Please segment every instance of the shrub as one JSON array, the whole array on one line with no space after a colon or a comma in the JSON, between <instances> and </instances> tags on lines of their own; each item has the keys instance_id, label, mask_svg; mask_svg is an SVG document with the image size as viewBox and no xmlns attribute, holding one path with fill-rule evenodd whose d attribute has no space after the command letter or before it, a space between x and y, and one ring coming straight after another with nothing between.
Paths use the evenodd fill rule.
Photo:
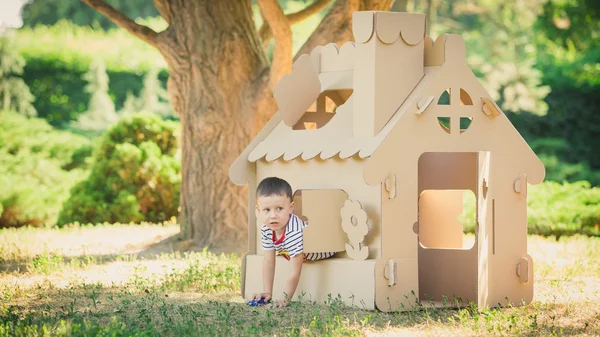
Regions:
<instances>
[{"instance_id":1,"label":"shrub","mask_svg":"<svg viewBox=\"0 0 600 337\"><path fill-rule=\"evenodd\" d=\"M589 182L583 181L573 183L563 182L545 181L538 185L529 186L528 201L528 233L547 236L552 235L558 236L579 234L592 235L596 236L600 235L600 188L591 186ZM474 215L475 211L475 202L473 198L465 198L464 204L465 210L459 219L460 223L464 226L466 232L474 233L475 229Z\"/></svg>"},{"instance_id":2,"label":"shrub","mask_svg":"<svg viewBox=\"0 0 600 337\"><path fill-rule=\"evenodd\" d=\"M68 198L70 188L78 181L84 177L87 163L86 156L89 152L91 146L86 138L74 135L67 132L55 130L43 120L34 118L28 119L13 112L3 111L0 115L0 185L2 189L0 196L0 227L8 227L30 225L54 224L63 202Z\"/></svg>"},{"instance_id":3,"label":"shrub","mask_svg":"<svg viewBox=\"0 0 600 337\"><path fill-rule=\"evenodd\" d=\"M3 62L0 62L0 102L2 102L2 109L7 110L12 109L24 115L31 116L35 116L36 112L34 108L31 104L34 98L29 89L21 77L25 61L15 49L13 45L12 40L9 36L0 36L0 58Z\"/></svg>"},{"instance_id":4,"label":"shrub","mask_svg":"<svg viewBox=\"0 0 600 337\"><path fill-rule=\"evenodd\" d=\"M23 78L36 98L33 104L38 112L38 116L47 119L50 124L60 127L65 127L68 123L77 119L79 115L87 110L91 95L85 91L86 82L83 77L89 66L90 62L80 63L58 59L54 59L47 55L42 54L35 57L31 56L27 59L27 64L24 69ZM107 68L110 86L108 92L114 103L117 110L122 109L126 101L128 92L137 96L142 92L144 85L144 76L148 71L139 69L125 70L116 70ZM161 70L158 75L161 87L165 87L168 75L167 70Z\"/></svg>"},{"instance_id":5,"label":"shrub","mask_svg":"<svg viewBox=\"0 0 600 337\"><path fill-rule=\"evenodd\" d=\"M179 204L180 174L180 160L178 154L178 136L179 124L174 121L166 121L156 115L138 114L120 121L102 136L99 148L95 155L89 177L73 187L70 199L64 204L58 220L59 225L76 222L93 224L107 222L136 222L145 221L158 222L165 221L176 215Z\"/></svg>"},{"instance_id":6,"label":"shrub","mask_svg":"<svg viewBox=\"0 0 600 337\"><path fill-rule=\"evenodd\" d=\"M589 182L583 181L561 184L556 182L548 181L530 188L528 199L529 212L528 219L529 233L544 235L570 235L579 233L589 235L600 235L600 187L591 187Z\"/></svg>"}]
</instances>

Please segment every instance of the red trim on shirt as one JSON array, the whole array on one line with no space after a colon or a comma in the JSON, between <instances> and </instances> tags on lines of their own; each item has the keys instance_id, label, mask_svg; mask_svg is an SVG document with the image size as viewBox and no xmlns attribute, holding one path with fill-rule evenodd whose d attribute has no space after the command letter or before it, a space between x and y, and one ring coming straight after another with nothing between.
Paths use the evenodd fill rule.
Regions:
<instances>
[{"instance_id":1,"label":"red trim on shirt","mask_svg":"<svg viewBox=\"0 0 600 337\"><path fill-rule=\"evenodd\" d=\"M271 231L273 231L272 235L272 239L274 244L277 245L281 244L285 238L285 230L283 233L281 237L276 241L276 234L274 230Z\"/></svg>"}]
</instances>

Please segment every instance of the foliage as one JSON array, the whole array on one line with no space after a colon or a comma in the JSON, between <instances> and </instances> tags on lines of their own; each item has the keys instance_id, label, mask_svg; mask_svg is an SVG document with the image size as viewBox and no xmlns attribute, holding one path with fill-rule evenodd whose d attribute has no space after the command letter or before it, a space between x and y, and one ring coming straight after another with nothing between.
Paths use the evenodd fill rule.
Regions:
<instances>
[{"instance_id":1,"label":"foliage","mask_svg":"<svg viewBox=\"0 0 600 337\"><path fill-rule=\"evenodd\" d=\"M163 221L177 215L177 209L179 205L180 171L180 161L178 153L178 137L179 123L171 121L165 121L157 115L137 114L120 121L103 135L99 149L94 155L94 160L89 177L73 187L70 199L66 201L60 214L58 224L62 225L75 222L86 223L118 222Z\"/></svg>"},{"instance_id":2,"label":"foliage","mask_svg":"<svg viewBox=\"0 0 600 337\"><path fill-rule=\"evenodd\" d=\"M468 63L480 79L492 98L497 101L503 110L519 113L524 111L539 115L545 115L548 109L544 99L550 91L549 87L541 83L541 73L535 66L535 32L532 28L536 22L537 16L542 10L542 5L545 0L538 0L523 2L515 2L507 5L503 2L492 0L478 1L477 4L467 0L456 0L443 3L439 9L441 15L452 18L449 20L437 20L432 23L434 37L444 32L459 34L464 38L467 48Z\"/></svg>"},{"instance_id":3,"label":"foliage","mask_svg":"<svg viewBox=\"0 0 600 337\"><path fill-rule=\"evenodd\" d=\"M70 189L74 183L81 179L87 164L85 159L92 151L88 140L82 137L73 135L67 132L56 131L43 120L35 118L27 119L10 111L2 111L0 115L0 185L3 191L0 195L0 227L30 225L54 224L63 201L68 198Z\"/></svg>"},{"instance_id":4,"label":"foliage","mask_svg":"<svg viewBox=\"0 0 600 337\"><path fill-rule=\"evenodd\" d=\"M575 164L580 163L596 172L600 171L600 158L597 154L600 136L600 115L595 107L600 106L600 84L588 92L582 88L560 89L552 92L547 98L551 113L546 117L535 116L527 113L508 116L515 126L536 152L539 155L555 156L562 162ZM561 139L562 146L552 150L547 147L539 147L540 142L547 138L556 139ZM592 177L584 177L597 184Z\"/></svg>"},{"instance_id":5,"label":"foliage","mask_svg":"<svg viewBox=\"0 0 600 337\"><path fill-rule=\"evenodd\" d=\"M87 112L79 116L76 125L79 129L102 131L115 123L119 118L115 110L114 104L111 98L108 94L109 82L104 63L99 59L92 63L90 69L83 77L87 84L84 90L91 96Z\"/></svg>"},{"instance_id":6,"label":"foliage","mask_svg":"<svg viewBox=\"0 0 600 337\"><path fill-rule=\"evenodd\" d=\"M453 0L438 5L432 22L434 35L444 32L460 33L466 41L468 62L487 90L498 102L513 123L533 148L537 139L558 138L565 140L564 149L555 153L547 153L545 148L534 149L547 165L549 180L564 181L589 180L595 185L599 183L600 157L595 153L600 137L598 126L600 122L596 107L600 104L600 47L596 42L600 34L600 2L588 0L540 0L525 2L504 2L493 0L478 1ZM422 7L417 6L417 10L424 11Z\"/></svg>"},{"instance_id":7,"label":"foliage","mask_svg":"<svg viewBox=\"0 0 600 337\"><path fill-rule=\"evenodd\" d=\"M544 3L544 9L542 15L538 18L538 22L535 28L544 32L547 37L551 37L559 46L565 49L574 49L580 51L584 51L589 48L594 47L598 47L596 41L600 36L600 2L593 0L549 0Z\"/></svg>"},{"instance_id":8,"label":"foliage","mask_svg":"<svg viewBox=\"0 0 600 337\"><path fill-rule=\"evenodd\" d=\"M67 21L62 21L54 26L38 26L34 28L24 28L16 31L15 46L27 61L23 74L23 78L36 98L34 104L39 116L48 120L51 125L65 127L72 121L77 120L79 115L87 111L90 94L85 91L86 81L82 78L94 61L100 59L105 63L110 85L108 92L118 111L123 108L127 95L139 96L144 86L144 76L153 71L157 73L161 88L165 88L168 75L165 61L155 49L121 29L106 32L94 30L89 27L79 27ZM158 101L163 104L169 103L163 98ZM157 26L156 20L149 20L151 24Z\"/></svg>"},{"instance_id":9,"label":"foliage","mask_svg":"<svg viewBox=\"0 0 600 337\"><path fill-rule=\"evenodd\" d=\"M596 186L600 186L600 170L592 170L587 162L582 160L572 163L561 161L558 156L563 158L569 154L567 152L574 150L569 148L568 144L564 139L554 138L540 138L533 140L530 144L532 149L538 154L546 169L546 180L561 182L565 181L569 182L582 181L587 181Z\"/></svg>"},{"instance_id":10,"label":"foliage","mask_svg":"<svg viewBox=\"0 0 600 337\"><path fill-rule=\"evenodd\" d=\"M559 183L552 181L545 181L538 185L528 186L528 234L553 235L558 236L580 234L600 236L600 187L592 187L588 181L581 181L573 183ZM474 233L475 229L475 196L471 193L466 193L464 201L464 210L458 220L463 226L465 232Z\"/></svg>"},{"instance_id":11,"label":"foliage","mask_svg":"<svg viewBox=\"0 0 600 337\"><path fill-rule=\"evenodd\" d=\"M95 11L81 1L41 0L29 0L23 7L21 12L24 25L32 27L38 25L51 25L63 19L70 18L74 24L82 26L90 25L107 29L117 27L109 19ZM115 0L106 0L106 2L126 15L131 18L155 16L158 16L158 12L152 1L142 0L129 0L125 1Z\"/></svg>"},{"instance_id":12,"label":"foliage","mask_svg":"<svg viewBox=\"0 0 600 337\"><path fill-rule=\"evenodd\" d=\"M31 104L34 98L29 89L21 77L25 63L25 61L15 49L10 36L0 36L0 109L5 110L13 109L21 114L28 116L32 116L36 115L35 109Z\"/></svg>"},{"instance_id":13,"label":"foliage","mask_svg":"<svg viewBox=\"0 0 600 337\"><path fill-rule=\"evenodd\" d=\"M555 182L548 182L532 188L528 198L529 211L528 216L530 232L545 235L571 235L576 233L600 236L600 187L590 188L589 182L581 181L582 182L560 184Z\"/></svg>"},{"instance_id":14,"label":"foliage","mask_svg":"<svg viewBox=\"0 0 600 337\"><path fill-rule=\"evenodd\" d=\"M168 93L162 86L162 84L158 77L159 73L157 69L151 69L144 77L143 87L138 98L136 98L131 91L128 91L122 109L118 112L122 116L128 116L136 112L143 111L141 112L157 113L164 117L173 117L174 115L172 107L169 101Z\"/></svg>"},{"instance_id":15,"label":"foliage","mask_svg":"<svg viewBox=\"0 0 600 337\"><path fill-rule=\"evenodd\" d=\"M47 119L49 123L55 126L62 127L77 119L79 115L87 111L91 95L84 91L86 83L82 77L86 73L77 69L75 64L66 64L58 60L33 59L29 61L24 73L24 79L29 85L36 98L35 106L40 117ZM107 69L110 85L108 92L112 99L117 110L122 110L128 94L134 96L139 95L143 88L143 72L133 71L114 71ZM168 73L164 70L159 73L158 77L162 85L166 85Z\"/></svg>"},{"instance_id":16,"label":"foliage","mask_svg":"<svg viewBox=\"0 0 600 337\"><path fill-rule=\"evenodd\" d=\"M67 20L62 20L51 26L23 27L15 32L15 47L28 63L34 59L40 59L55 62L80 72L85 72L93 61L98 58L104 61L109 72L125 71L129 72L144 73L153 68L166 69L166 62L155 48L136 38L123 29L114 29L106 32L88 27L78 26Z\"/></svg>"},{"instance_id":17,"label":"foliage","mask_svg":"<svg viewBox=\"0 0 600 337\"><path fill-rule=\"evenodd\" d=\"M584 171L586 166L593 172L600 170L600 157L594 153L595 146L590 146L600 135L597 128L599 115L593 107L598 105L600 94L600 69L597 65L600 58L600 48L591 43L598 32L591 21L600 23L592 7L580 12L582 0L559 3L569 15L572 26L566 31L560 30L567 42L553 42L556 26L550 26L553 15L547 3L541 7L539 3L503 5L500 15L495 15L499 3L491 1L481 2L471 8L462 0L456 0L440 6L434 26L434 35L443 32L461 33L466 40L470 65L490 91L497 91L498 85L510 79L504 68L518 72L529 87L537 83L540 74L531 72L541 71L543 85L552 87L552 92L535 105L542 107L546 103L550 113L542 117L521 109L514 111L515 105L504 111L529 143L541 137L563 138L568 144L568 150L555 155L558 160L573 169L580 165ZM168 75L164 59L155 49L121 29L116 29L105 32L75 25L67 21L61 21L53 26L26 27L16 32L16 47L28 62L22 76L36 98L34 104L39 116L47 119L52 125L64 127L88 109L89 94L84 91L85 81L81 78L95 57L101 58L106 64L110 83L109 92L117 110L131 114L139 109L139 97L143 96L144 75L148 81L157 68L161 88L165 88ZM319 22L323 12L293 26L294 50L299 48ZM286 13L297 11L307 5L301 1L287 1L282 4ZM160 31L167 27L163 19L155 18L139 22L147 24ZM523 89L521 84L512 81L505 91L509 96ZM159 100L160 111L154 111L168 116L172 112L166 112L168 100L163 98ZM505 18L516 12L520 25L504 28L514 20ZM539 14L532 24L532 16L519 6L531 6L533 12ZM528 93L516 94L511 102L526 101ZM256 4L254 8L257 27L262 23ZM562 174L555 176L550 168L549 179L559 179ZM580 25L589 35L578 33ZM501 89L497 94L502 96L505 90ZM526 65L519 65L524 57ZM490 15L497 20L486 20ZM511 47L505 49L505 43L509 43ZM584 173L571 176L588 176ZM535 68L529 68L534 60ZM515 56L519 58L511 65ZM548 154L535 152L543 156Z\"/></svg>"}]
</instances>

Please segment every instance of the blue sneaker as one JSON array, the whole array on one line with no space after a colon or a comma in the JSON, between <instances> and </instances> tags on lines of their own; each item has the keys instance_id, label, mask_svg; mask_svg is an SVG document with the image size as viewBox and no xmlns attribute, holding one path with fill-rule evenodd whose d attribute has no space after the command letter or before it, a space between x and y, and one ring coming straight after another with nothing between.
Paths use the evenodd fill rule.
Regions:
<instances>
[{"instance_id":1,"label":"blue sneaker","mask_svg":"<svg viewBox=\"0 0 600 337\"><path fill-rule=\"evenodd\" d=\"M255 300L249 301L247 304L250 306L257 306L266 304L263 297L262 299L261 297L261 299L257 301Z\"/></svg>"}]
</instances>

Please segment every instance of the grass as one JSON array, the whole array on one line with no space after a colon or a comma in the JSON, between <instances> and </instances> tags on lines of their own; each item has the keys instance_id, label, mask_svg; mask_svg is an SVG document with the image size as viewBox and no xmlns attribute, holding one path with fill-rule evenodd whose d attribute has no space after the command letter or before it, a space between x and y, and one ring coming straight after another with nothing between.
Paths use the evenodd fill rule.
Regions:
<instances>
[{"instance_id":1,"label":"grass","mask_svg":"<svg viewBox=\"0 0 600 337\"><path fill-rule=\"evenodd\" d=\"M317 336L462 335L466 336L497 335L545 336L562 335L594 336L600 334L600 239L580 236L555 238L529 237L529 251L535 262L535 299L529 306L478 310L472 306L460 309L450 307L433 309L422 306L417 311L400 313L385 313L344 306L339 297L333 296L324 304L294 302L287 309L272 309L248 307L239 295L240 273L240 257L235 255L217 255L205 250L187 252L188 242L174 240L179 228L174 224L158 225L145 224L137 226L129 225L74 226L62 229L0 229L0 336L245 336L256 335Z\"/></svg>"}]
</instances>

